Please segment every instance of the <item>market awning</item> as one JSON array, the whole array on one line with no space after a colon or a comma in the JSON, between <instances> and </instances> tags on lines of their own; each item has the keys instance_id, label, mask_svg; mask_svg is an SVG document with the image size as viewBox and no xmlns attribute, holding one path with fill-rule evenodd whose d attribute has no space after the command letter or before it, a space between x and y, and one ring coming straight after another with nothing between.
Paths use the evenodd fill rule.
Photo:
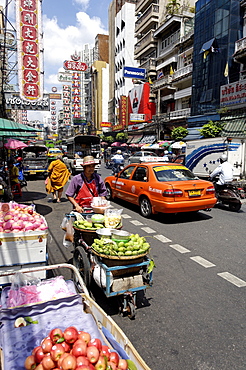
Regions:
<instances>
[{"instance_id":1,"label":"market awning","mask_svg":"<svg viewBox=\"0 0 246 370\"><path fill-rule=\"evenodd\" d=\"M37 129L17 122L2 118L0 118L0 130L4 130L9 131L11 130L16 131L26 131L39 132L43 131L41 129Z\"/></svg>"},{"instance_id":2,"label":"market awning","mask_svg":"<svg viewBox=\"0 0 246 370\"><path fill-rule=\"evenodd\" d=\"M131 140L131 144L135 144L140 142L143 136L142 133L141 135L137 135L133 136L133 139Z\"/></svg>"},{"instance_id":3,"label":"market awning","mask_svg":"<svg viewBox=\"0 0 246 370\"><path fill-rule=\"evenodd\" d=\"M203 44L201 49L199 53L200 54L205 52L203 51L206 51L210 49L212 47L215 40L215 38L212 38L212 39L208 41Z\"/></svg>"},{"instance_id":4,"label":"market awning","mask_svg":"<svg viewBox=\"0 0 246 370\"><path fill-rule=\"evenodd\" d=\"M242 118L233 118L225 120L223 121L222 119L221 123L226 123L221 134L221 136L225 136L226 137L230 136L237 137L246 137L246 118L244 117L240 117Z\"/></svg>"},{"instance_id":5,"label":"market awning","mask_svg":"<svg viewBox=\"0 0 246 370\"><path fill-rule=\"evenodd\" d=\"M0 137L11 138L11 137L16 138L20 138L18 139L22 140L22 138L26 138L35 137L37 136L35 132L34 131L32 132L17 131L1 130L0 128Z\"/></svg>"}]
</instances>

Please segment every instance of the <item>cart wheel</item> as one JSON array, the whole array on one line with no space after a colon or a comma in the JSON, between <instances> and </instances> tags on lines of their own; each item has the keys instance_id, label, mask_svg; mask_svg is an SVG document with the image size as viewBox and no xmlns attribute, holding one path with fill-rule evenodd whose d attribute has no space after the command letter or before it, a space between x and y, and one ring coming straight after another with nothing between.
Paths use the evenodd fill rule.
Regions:
<instances>
[{"instance_id":1,"label":"cart wheel","mask_svg":"<svg viewBox=\"0 0 246 370\"><path fill-rule=\"evenodd\" d=\"M75 248L73 256L73 265L79 270L80 274L84 281L85 285L89 288L91 283L90 266L90 263L87 254L82 247L79 246Z\"/></svg>"},{"instance_id":2,"label":"cart wheel","mask_svg":"<svg viewBox=\"0 0 246 370\"><path fill-rule=\"evenodd\" d=\"M131 302L126 303L128 304L127 308L128 316L130 319L135 319L135 315L136 313L134 304Z\"/></svg>"}]
</instances>

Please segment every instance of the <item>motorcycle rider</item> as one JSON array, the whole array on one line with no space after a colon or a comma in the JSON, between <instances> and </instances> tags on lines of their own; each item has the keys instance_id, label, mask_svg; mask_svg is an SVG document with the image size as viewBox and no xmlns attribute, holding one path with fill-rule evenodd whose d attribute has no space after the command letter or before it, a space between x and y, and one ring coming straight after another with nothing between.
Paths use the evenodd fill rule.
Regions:
<instances>
[{"instance_id":1,"label":"motorcycle rider","mask_svg":"<svg viewBox=\"0 0 246 370\"><path fill-rule=\"evenodd\" d=\"M120 165L124 166L124 158L122 154L121 150L117 150L116 154L111 158L112 163L113 161L113 165L112 172L114 173L118 173L120 169Z\"/></svg>"},{"instance_id":2,"label":"motorcycle rider","mask_svg":"<svg viewBox=\"0 0 246 370\"><path fill-rule=\"evenodd\" d=\"M212 179L217 176L219 176L219 178L217 182L215 184L215 190L218 191L223 188L225 187L225 185L233 180L233 167L227 160L227 156L226 154L222 154L220 158L220 165L210 174L210 178Z\"/></svg>"}]
</instances>

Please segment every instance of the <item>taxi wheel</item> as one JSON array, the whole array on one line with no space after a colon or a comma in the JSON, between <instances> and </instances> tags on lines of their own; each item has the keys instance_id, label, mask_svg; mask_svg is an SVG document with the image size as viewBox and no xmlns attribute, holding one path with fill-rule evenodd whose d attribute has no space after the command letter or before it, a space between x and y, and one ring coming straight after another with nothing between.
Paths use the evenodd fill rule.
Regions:
<instances>
[{"instance_id":1,"label":"taxi wheel","mask_svg":"<svg viewBox=\"0 0 246 370\"><path fill-rule=\"evenodd\" d=\"M105 185L107 193L106 195L106 199L108 200L111 200L112 198L112 190L109 184L107 184Z\"/></svg>"},{"instance_id":2,"label":"taxi wheel","mask_svg":"<svg viewBox=\"0 0 246 370\"><path fill-rule=\"evenodd\" d=\"M152 213L152 207L150 202L148 198L146 197L142 197L139 201L140 208L140 212L142 216L148 218Z\"/></svg>"}]
</instances>

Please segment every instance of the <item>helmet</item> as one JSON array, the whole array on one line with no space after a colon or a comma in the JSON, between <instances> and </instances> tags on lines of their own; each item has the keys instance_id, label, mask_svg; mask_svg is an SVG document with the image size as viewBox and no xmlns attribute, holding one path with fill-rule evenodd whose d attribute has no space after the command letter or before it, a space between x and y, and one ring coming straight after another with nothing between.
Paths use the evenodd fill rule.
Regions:
<instances>
[{"instance_id":1,"label":"helmet","mask_svg":"<svg viewBox=\"0 0 246 370\"><path fill-rule=\"evenodd\" d=\"M164 154L168 154L168 151L166 150L165 149Z\"/></svg>"},{"instance_id":2,"label":"helmet","mask_svg":"<svg viewBox=\"0 0 246 370\"><path fill-rule=\"evenodd\" d=\"M121 154L122 153L121 150L117 150L117 154Z\"/></svg>"},{"instance_id":3,"label":"helmet","mask_svg":"<svg viewBox=\"0 0 246 370\"><path fill-rule=\"evenodd\" d=\"M17 162L20 162L24 159L22 157L18 157L17 160Z\"/></svg>"},{"instance_id":4,"label":"helmet","mask_svg":"<svg viewBox=\"0 0 246 370\"><path fill-rule=\"evenodd\" d=\"M222 154L220 158L221 161L223 162L227 161L227 155L226 154Z\"/></svg>"}]
</instances>

